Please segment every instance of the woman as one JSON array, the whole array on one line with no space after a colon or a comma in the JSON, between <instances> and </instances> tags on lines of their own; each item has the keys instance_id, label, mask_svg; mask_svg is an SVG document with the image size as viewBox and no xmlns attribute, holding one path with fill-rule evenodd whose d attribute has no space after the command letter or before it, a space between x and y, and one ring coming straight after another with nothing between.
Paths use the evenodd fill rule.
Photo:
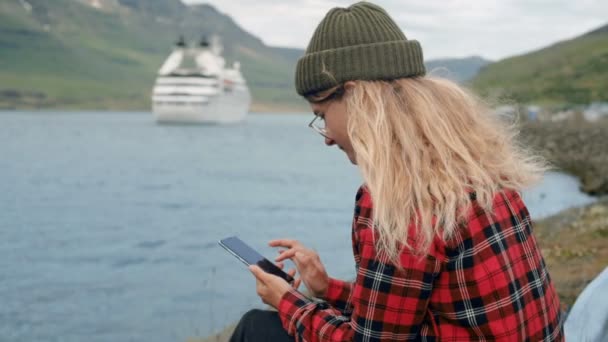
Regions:
<instances>
[{"instance_id":1,"label":"woman","mask_svg":"<svg viewBox=\"0 0 608 342\"><path fill-rule=\"evenodd\" d=\"M563 335L559 301L532 231L530 218L519 192L540 178L545 168L542 162L515 144L512 129L493 115L480 101L450 81L426 77L420 44L407 38L383 9L366 1L349 7L332 9L318 26L303 57L297 62L296 90L309 101L316 118L309 125L324 137L326 145L339 147L360 170L365 183L357 193L352 231L353 251L358 273L354 282L344 282L328 276L317 254L293 240L274 240L269 245L284 248L277 261L292 259L302 280L317 300L306 297L281 279L252 265L251 270L257 281L257 292L264 302L276 308L278 312L252 310L244 316L232 337L234 341L270 340L275 341L425 340L458 341L481 340L523 341L562 341Z\"/></svg>"}]
</instances>

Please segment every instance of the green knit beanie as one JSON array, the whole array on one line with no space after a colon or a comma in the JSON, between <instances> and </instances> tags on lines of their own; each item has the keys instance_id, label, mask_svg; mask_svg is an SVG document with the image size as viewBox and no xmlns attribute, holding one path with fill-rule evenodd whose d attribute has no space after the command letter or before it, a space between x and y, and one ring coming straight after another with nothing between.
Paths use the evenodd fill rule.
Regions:
<instances>
[{"instance_id":1,"label":"green knit beanie","mask_svg":"<svg viewBox=\"0 0 608 342\"><path fill-rule=\"evenodd\" d=\"M297 63L295 81L298 94L305 96L336 86L350 80L390 80L398 78L425 75L425 70L421 45L415 40L407 40L404 34L384 9L368 2L359 2L347 8L334 8L329 11L314 32L305 54Z\"/></svg>"}]
</instances>

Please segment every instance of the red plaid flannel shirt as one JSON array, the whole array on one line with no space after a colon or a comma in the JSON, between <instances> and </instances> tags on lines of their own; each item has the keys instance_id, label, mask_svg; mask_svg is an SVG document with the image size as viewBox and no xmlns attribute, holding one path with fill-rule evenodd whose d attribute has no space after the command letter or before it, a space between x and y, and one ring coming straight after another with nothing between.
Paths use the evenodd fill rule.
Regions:
<instances>
[{"instance_id":1,"label":"red plaid flannel shirt","mask_svg":"<svg viewBox=\"0 0 608 342\"><path fill-rule=\"evenodd\" d=\"M494 198L494 215L487 214L476 204L474 196L467 227L458 231L453 239L445 243L436 238L427 256L421 258L404 251L400 257L404 269L396 268L386 257L376 251L372 234L372 201L368 191L362 186L357 193L352 236L357 275L353 284L331 278L328 292L323 300L309 298L294 290L284 294L278 309L284 328L298 341L374 341L387 340L460 341L483 340L518 341L564 341L559 301L532 231L529 214L519 194L514 191L506 191Z\"/></svg>"}]
</instances>

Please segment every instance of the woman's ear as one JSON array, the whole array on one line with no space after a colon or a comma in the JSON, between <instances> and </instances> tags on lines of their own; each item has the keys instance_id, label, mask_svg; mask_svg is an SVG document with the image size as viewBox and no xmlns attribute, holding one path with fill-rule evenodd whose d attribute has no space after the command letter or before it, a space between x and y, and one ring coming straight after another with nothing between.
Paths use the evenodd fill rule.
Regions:
<instances>
[{"instance_id":1,"label":"woman's ear","mask_svg":"<svg viewBox=\"0 0 608 342\"><path fill-rule=\"evenodd\" d=\"M344 89L348 91L350 91L355 88L356 84L354 81L348 81L344 83Z\"/></svg>"}]
</instances>

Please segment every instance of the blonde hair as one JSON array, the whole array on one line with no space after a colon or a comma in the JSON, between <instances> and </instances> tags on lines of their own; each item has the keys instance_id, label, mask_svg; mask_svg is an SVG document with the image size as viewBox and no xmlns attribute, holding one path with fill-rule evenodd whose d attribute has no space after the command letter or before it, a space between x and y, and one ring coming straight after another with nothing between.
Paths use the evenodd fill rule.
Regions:
<instances>
[{"instance_id":1,"label":"blonde hair","mask_svg":"<svg viewBox=\"0 0 608 342\"><path fill-rule=\"evenodd\" d=\"M471 192L475 194L477 203L491 214L493 199L496 193L506 189L519 191L539 180L547 167L545 162L516 143L515 123L508 123L496 115L487 105L463 88L446 79L427 77L397 79L393 81L354 81L357 85L344 95L348 116L348 132L356 157L356 161L372 199L376 244L379 251L385 252L392 262L399 265L399 255L403 247L421 255L426 253L436 235L447 241L465 219L471 206ZM417 228L415 245L408 241L409 222Z\"/></svg>"}]
</instances>

